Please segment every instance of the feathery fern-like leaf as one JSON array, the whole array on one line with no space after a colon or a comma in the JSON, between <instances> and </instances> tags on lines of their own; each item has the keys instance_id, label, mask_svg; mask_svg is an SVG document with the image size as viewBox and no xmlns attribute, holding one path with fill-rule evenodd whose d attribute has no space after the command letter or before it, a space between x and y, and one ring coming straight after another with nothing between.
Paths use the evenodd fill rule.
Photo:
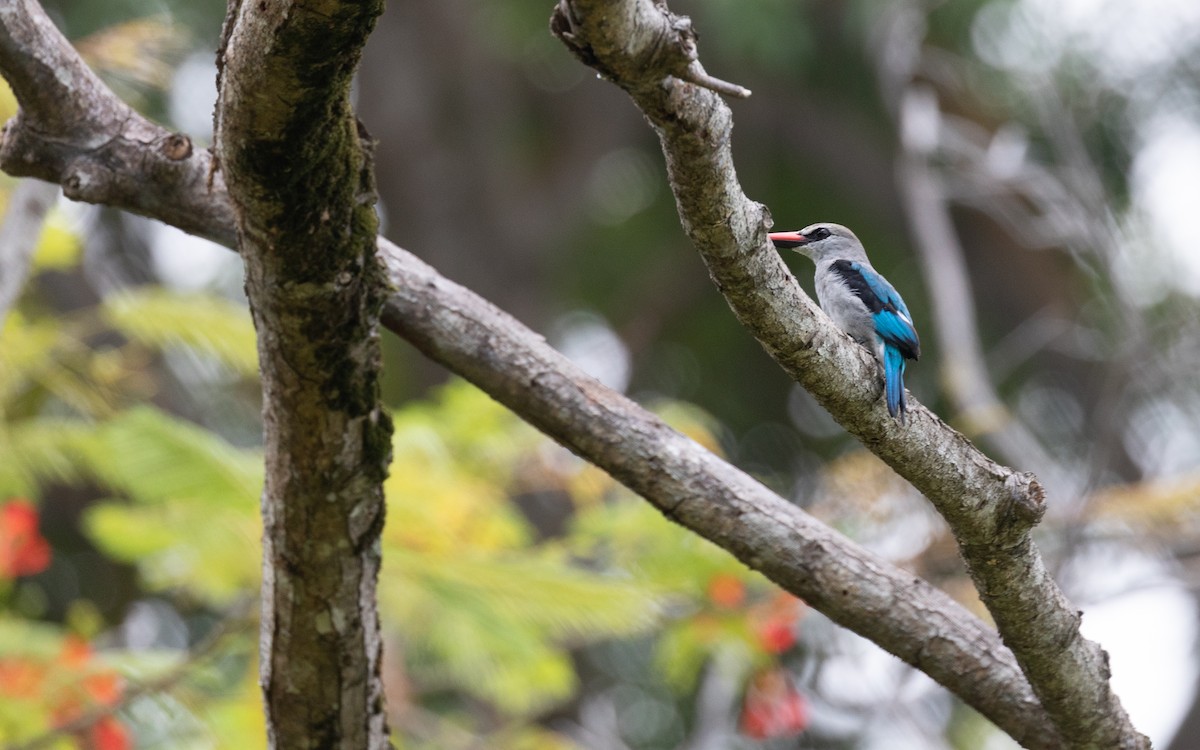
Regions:
<instances>
[{"instance_id":1,"label":"feathery fern-like leaf","mask_svg":"<svg viewBox=\"0 0 1200 750\"><path fill-rule=\"evenodd\" d=\"M262 477L261 457L257 451L238 450L213 433L149 407L139 407L123 413L97 428L97 440L86 445L88 468L108 486L145 503L186 500L194 501L204 507L230 507L249 512L256 512Z\"/></svg>"},{"instance_id":2,"label":"feathery fern-like leaf","mask_svg":"<svg viewBox=\"0 0 1200 750\"><path fill-rule=\"evenodd\" d=\"M257 353L254 329L246 308L215 295L197 294L182 295L155 288L145 288L110 296L101 304L101 311L106 321L129 338L146 346L158 349L174 346L184 346L212 356L242 375L251 376L257 373Z\"/></svg>"}]
</instances>

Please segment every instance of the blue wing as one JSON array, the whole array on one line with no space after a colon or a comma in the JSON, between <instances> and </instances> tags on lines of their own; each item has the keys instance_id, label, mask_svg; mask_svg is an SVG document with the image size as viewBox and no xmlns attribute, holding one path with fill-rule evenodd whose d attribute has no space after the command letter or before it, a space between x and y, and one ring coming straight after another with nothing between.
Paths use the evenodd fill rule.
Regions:
<instances>
[{"instance_id":1,"label":"blue wing","mask_svg":"<svg viewBox=\"0 0 1200 750\"><path fill-rule=\"evenodd\" d=\"M835 261L831 267L871 312L876 333L887 345L894 347L906 358L919 360L920 342L907 307L899 294L888 281L868 266L844 259Z\"/></svg>"}]
</instances>

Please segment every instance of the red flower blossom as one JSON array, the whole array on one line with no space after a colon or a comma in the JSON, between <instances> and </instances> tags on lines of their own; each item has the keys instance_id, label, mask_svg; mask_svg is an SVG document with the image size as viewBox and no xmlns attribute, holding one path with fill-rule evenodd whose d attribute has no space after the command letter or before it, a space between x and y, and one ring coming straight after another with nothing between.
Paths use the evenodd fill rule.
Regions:
<instances>
[{"instance_id":1,"label":"red flower blossom","mask_svg":"<svg viewBox=\"0 0 1200 750\"><path fill-rule=\"evenodd\" d=\"M91 750L129 750L133 745L128 730L114 716L107 716L94 723L87 733L87 747Z\"/></svg>"},{"instance_id":2,"label":"red flower blossom","mask_svg":"<svg viewBox=\"0 0 1200 750\"><path fill-rule=\"evenodd\" d=\"M0 508L0 578L10 579L39 573L47 568L50 562L51 551L48 542L39 534L37 509L27 500L15 499Z\"/></svg>"},{"instance_id":3,"label":"red flower blossom","mask_svg":"<svg viewBox=\"0 0 1200 750\"><path fill-rule=\"evenodd\" d=\"M756 633L760 646L768 652L778 654L788 650L796 643L796 635L792 620L774 618L758 623Z\"/></svg>"},{"instance_id":4,"label":"red flower blossom","mask_svg":"<svg viewBox=\"0 0 1200 750\"><path fill-rule=\"evenodd\" d=\"M754 739L764 739L799 734L807 727L809 720L807 701L795 686L787 672L779 667L758 674L751 681L745 696L739 724L742 733Z\"/></svg>"},{"instance_id":5,"label":"red flower blossom","mask_svg":"<svg viewBox=\"0 0 1200 750\"><path fill-rule=\"evenodd\" d=\"M783 653L795 645L797 638L797 624L804 611L802 601L785 592L778 592L774 597L758 606L750 613L750 623L759 645L765 651L775 654Z\"/></svg>"}]
</instances>

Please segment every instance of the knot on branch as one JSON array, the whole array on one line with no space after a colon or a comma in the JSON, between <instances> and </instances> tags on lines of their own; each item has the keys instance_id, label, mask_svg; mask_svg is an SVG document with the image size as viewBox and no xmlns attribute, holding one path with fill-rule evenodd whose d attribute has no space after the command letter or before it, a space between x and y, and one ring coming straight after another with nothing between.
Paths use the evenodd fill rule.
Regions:
<instances>
[{"instance_id":1,"label":"knot on branch","mask_svg":"<svg viewBox=\"0 0 1200 750\"><path fill-rule=\"evenodd\" d=\"M1014 472L1005 479L1004 485L1009 495L1007 507L1002 514L1001 530L1007 532L1016 532L1023 533L1041 521L1046 509L1044 488L1031 472Z\"/></svg>"},{"instance_id":2,"label":"knot on branch","mask_svg":"<svg viewBox=\"0 0 1200 750\"><path fill-rule=\"evenodd\" d=\"M181 161L191 157L193 150L193 145L189 137L181 133L171 133L161 140L158 145L159 150L161 154L171 161Z\"/></svg>"},{"instance_id":3,"label":"knot on branch","mask_svg":"<svg viewBox=\"0 0 1200 750\"><path fill-rule=\"evenodd\" d=\"M604 72L600 66L600 61L592 51L575 33L578 24L577 20L573 17L571 4L565 0L560 0L553 10L550 20L550 32L561 41L575 57L585 65L595 69L603 76Z\"/></svg>"},{"instance_id":4,"label":"knot on branch","mask_svg":"<svg viewBox=\"0 0 1200 750\"><path fill-rule=\"evenodd\" d=\"M101 203L108 199L112 191L113 174L111 170L88 156L81 156L67 163L61 183L64 196L72 200L93 203Z\"/></svg>"},{"instance_id":5,"label":"knot on branch","mask_svg":"<svg viewBox=\"0 0 1200 750\"><path fill-rule=\"evenodd\" d=\"M690 66L698 61L698 51L697 46L698 34L694 28L690 17L677 15L669 11L663 3L661 7L661 27L655 30L650 44L641 50L640 58L633 63L650 70L662 70L679 78L684 78Z\"/></svg>"},{"instance_id":6,"label":"knot on branch","mask_svg":"<svg viewBox=\"0 0 1200 750\"><path fill-rule=\"evenodd\" d=\"M20 111L16 116L7 121L0 132L0 169L13 176L18 177L40 176L35 169L39 162L37 146L27 134Z\"/></svg>"}]
</instances>

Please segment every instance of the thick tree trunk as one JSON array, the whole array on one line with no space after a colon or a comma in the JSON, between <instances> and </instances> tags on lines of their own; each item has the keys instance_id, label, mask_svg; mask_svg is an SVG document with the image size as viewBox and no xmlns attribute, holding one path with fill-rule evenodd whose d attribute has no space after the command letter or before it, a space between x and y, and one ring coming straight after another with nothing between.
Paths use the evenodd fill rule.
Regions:
<instances>
[{"instance_id":1,"label":"thick tree trunk","mask_svg":"<svg viewBox=\"0 0 1200 750\"><path fill-rule=\"evenodd\" d=\"M261 669L270 744L279 748L380 748L388 744L380 670L381 644L375 594L380 555L378 540L384 517L382 485L390 455L390 420L379 402L378 322L386 282L375 252L377 224L370 147L359 132L348 101L350 77L382 3L271 1L247 2L229 12L216 118L217 153L237 218L239 248L246 265L246 288L258 336L264 403L266 476L262 502L264 537Z\"/></svg>"}]
</instances>

